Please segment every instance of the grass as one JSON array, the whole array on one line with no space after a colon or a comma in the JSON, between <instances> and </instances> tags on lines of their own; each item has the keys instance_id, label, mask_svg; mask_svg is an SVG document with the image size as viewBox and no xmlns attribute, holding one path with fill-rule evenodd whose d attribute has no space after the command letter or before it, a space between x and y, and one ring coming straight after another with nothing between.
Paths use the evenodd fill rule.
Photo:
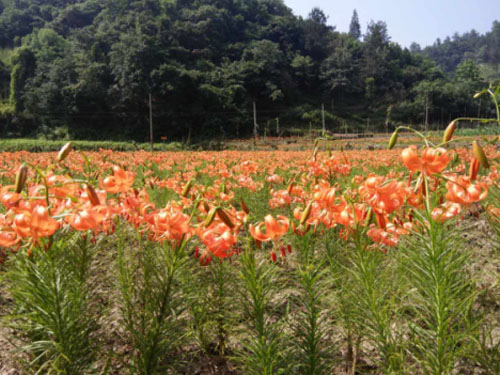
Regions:
<instances>
[{"instance_id":1,"label":"grass","mask_svg":"<svg viewBox=\"0 0 500 375\"><path fill-rule=\"evenodd\" d=\"M6 139L0 140L0 152L14 152L18 151L41 152L59 151L64 144L67 143L67 140L47 140L25 139ZM116 151L127 151L150 150L150 143L121 142L115 141L85 141L72 141L74 148L78 150L93 151L99 151L100 149L104 149ZM170 143L157 143L153 146L155 151L177 151L182 150L182 144L177 142Z\"/></svg>"},{"instance_id":2,"label":"grass","mask_svg":"<svg viewBox=\"0 0 500 375\"><path fill-rule=\"evenodd\" d=\"M493 126L484 126L476 128L461 128L463 129L458 128L455 133L459 136L467 136L488 135L498 135L500 132L500 127L496 125L491 125Z\"/></svg>"}]
</instances>

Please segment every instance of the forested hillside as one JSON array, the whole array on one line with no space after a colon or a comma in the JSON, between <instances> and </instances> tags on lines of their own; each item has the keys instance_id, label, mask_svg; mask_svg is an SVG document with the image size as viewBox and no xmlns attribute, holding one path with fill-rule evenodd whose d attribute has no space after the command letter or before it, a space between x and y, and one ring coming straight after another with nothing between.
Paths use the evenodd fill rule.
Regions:
<instances>
[{"instance_id":1,"label":"forested hillside","mask_svg":"<svg viewBox=\"0 0 500 375\"><path fill-rule=\"evenodd\" d=\"M340 33L330 26L324 13L315 7L306 19L296 16L279 0L0 0L0 128L3 136L29 136L70 137L84 139L128 139L143 140L148 137L149 93L152 97L155 135L176 139L249 135L253 127L252 106L256 102L261 133L268 126L275 131L277 121L281 127L319 125L321 104L327 111L327 127L333 131L348 126L351 130L389 128L400 122L422 124L428 108L428 122L437 126L445 124L453 117L474 114L486 115L491 110L489 103L471 99L474 91L499 76L500 56L500 22L495 22L490 32L484 35L472 32L445 40L423 49L416 45L406 49L391 41L384 21L371 21L363 31L357 13L353 14L349 33Z\"/></svg>"}]
</instances>

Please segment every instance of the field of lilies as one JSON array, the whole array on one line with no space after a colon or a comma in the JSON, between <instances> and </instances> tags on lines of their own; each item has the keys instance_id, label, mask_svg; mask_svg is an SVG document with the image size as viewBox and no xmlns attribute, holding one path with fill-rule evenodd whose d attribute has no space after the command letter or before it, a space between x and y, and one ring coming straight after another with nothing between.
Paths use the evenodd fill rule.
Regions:
<instances>
[{"instance_id":1,"label":"field of lilies","mask_svg":"<svg viewBox=\"0 0 500 375\"><path fill-rule=\"evenodd\" d=\"M498 139L490 137L465 148L452 146L453 128L449 128L437 145L422 136L422 145L397 145L398 132L391 137L388 150L344 150L334 141L318 139L309 151L140 152L80 151L68 144L58 153L0 153L0 374L308 374L500 374L500 176Z\"/></svg>"}]
</instances>

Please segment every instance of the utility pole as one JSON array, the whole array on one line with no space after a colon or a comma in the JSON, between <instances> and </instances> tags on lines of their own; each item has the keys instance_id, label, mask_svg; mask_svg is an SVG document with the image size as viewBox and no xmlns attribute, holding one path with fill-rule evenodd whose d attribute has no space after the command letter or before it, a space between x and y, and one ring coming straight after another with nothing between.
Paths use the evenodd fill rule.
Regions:
<instances>
[{"instance_id":1,"label":"utility pole","mask_svg":"<svg viewBox=\"0 0 500 375\"><path fill-rule=\"evenodd\" d=\"M429 96L427 93L425 103L425 131L428 131L429 123L428 124L429 116Z\"/></svg>"},{"instance_id":2,"label":"utility pole","mask_svg":"<svg viewBox=\"0 0 500 375\"><path fill-rule=\"evenodd\" d=\"M324 104L323 102L322 104L321 110L322 118L322 130L324 136L326 131L325 121Z\"/></svg>"},{"instance_id":3,"label":"utility pole","mask_svg":"<svg viewBox=\"0 0 500 375\"><path fill-rule=\"evenodd\" d=\"M254 123L254 127L253 131L254 135L254 139L256 142L258 134L257 116L256 107L256 103L254 100L253 105Z\"/></svg>"},{"instance_id":4,"label":"utility pole","mask_svg":"<svg viewBox=\"0 0 500 375\"><path fill-rule=\"evenodd\" d=\"M153 138L153 129L152 110L152 96L150 91L149 96L149 116L150 134L150 139L151 151L152 153L154 149Z\"/></svg>"}]
</instances>

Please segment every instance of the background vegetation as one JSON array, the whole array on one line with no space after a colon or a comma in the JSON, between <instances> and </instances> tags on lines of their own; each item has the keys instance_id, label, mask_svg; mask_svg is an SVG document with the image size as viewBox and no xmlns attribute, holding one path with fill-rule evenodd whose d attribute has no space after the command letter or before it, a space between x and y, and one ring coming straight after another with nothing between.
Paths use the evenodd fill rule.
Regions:
<instances>
[{"instance_id":1,"label":"background vegetation","mask_svg":"<svg viewBox=\"0 0 500 375\"><path fill-rule=\"evenodd\" d=\"M3 137L43 136L51 139L148 140L148 97L151 92L154 110L155 136L179 141L193 138L238 137L250 135L253 127L252 105L257 102L259 131L274 133L292 126L319 126L321 119L319 110L324 103L327 114L327 127L331 130L391 130L397 122L426 124L435 129L456 117L475 115L487 118L491 109L489 102L471 99L473 92L499 76L500 56L500 22L496 21L488 33L481 35L474 31L436 42L433 46L422 48L414 43L408 50L391 41L384 21L370 21L363 35L357 12L353 14L350 31L345 34L328 25L326 15L318 8L313 8L307 18L298 17L280 0L64 0L0 0L0 129Z\"/></svg>"}]
</instances>

